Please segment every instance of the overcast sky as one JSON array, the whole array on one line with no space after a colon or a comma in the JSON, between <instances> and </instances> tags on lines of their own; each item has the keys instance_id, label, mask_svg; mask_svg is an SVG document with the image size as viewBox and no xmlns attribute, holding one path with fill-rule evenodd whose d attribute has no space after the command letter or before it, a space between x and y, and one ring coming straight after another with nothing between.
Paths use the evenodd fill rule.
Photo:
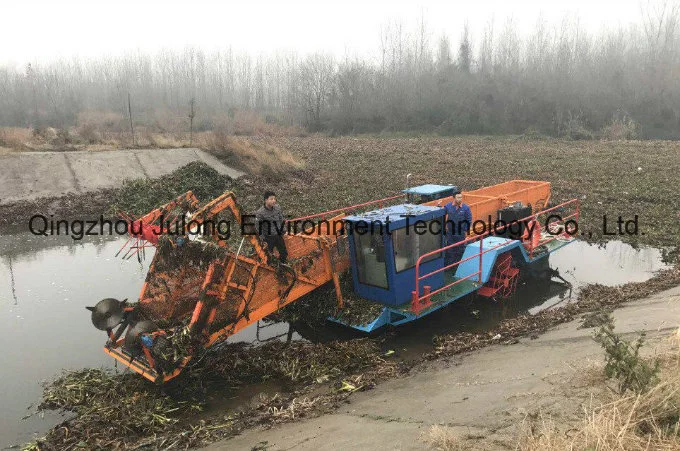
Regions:
<instances>
[{"instance_id":1,"label":"overcast sky","mask_svg":"<svg viewBox=\"0 0 680 451\"><path fill-rule=\"evenodd\" d=\"M499 27L511 17L520 31L532 29L540 17L556 26L564 16L577 19L586 30L597 33L604 27L614 27L639 21L641 6L647 4L646 0L603 1L599 0L546 0L386 1L356 0L330 1L222 1L80 0L37 1L33 0L3 0L0 10L3 19L0 28L0 63L24 64L29 61L43 61L63 57L77 56L86 57L135 51L153 51L164 48L177 49L194 46L209 50L229 47L254 54L269 53L279 50L295 50L302 54L318 50L330 51L340 56L347 53L371 56L378 50L380 30L391 22L399 21L413 31L420 17L424 18L432 40L446 33L454 44L458 41L464 23L468 21L474 39L492 19Z\"/></svg>"}]
</instances>

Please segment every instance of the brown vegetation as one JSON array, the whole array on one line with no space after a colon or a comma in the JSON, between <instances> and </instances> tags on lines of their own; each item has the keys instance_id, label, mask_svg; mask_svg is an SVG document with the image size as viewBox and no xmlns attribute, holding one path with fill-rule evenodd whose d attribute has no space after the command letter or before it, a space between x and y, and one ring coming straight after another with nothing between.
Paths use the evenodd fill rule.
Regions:
<instances>
[{"instance_id":1,"label":"brown vegetation","mask_svg":"<svg viewBox=\"0 0 680 451\"><path fill-rule=\"evenodd\" d=\"M640 393L611 393L603 399L592 402L585 412L581 422L574 425L556 424L551 418L542 418L538 424L527 422L517 447L521 451L556 450L568 449L601 451L620 450L667 450L680 448L680 374L678 370L678 354L667 353L658 383L648 390ZM570 427L569 431L564 430Z\"/></svg>"},{"instance_id":2,"label":"brown vegetation","mask_svg":"<svg viewBox=\"0 0 680 451\"><path fill-rule=\"evenodd\" d=\"M465 443L465 439L460 436L456 431L449 427L438 425L433 425L425 432L420 436L421 440L428 444L433 449L439 451L462 451L470 448L469 443Z\"/></svg>"},{"instance_id":3,"label":"brown vegetation","mask_svg":"<svg viewBox=\"0 0 680 451\"><path fill-rule=\"evenodd\" d=\"M202 147L208 150L223 150L231 146L245 146L234 141L227 146L227 141L236 136L270 137L301 136L305 134L300 127L284 126L267 122L257 113L246 111L237 111L230 115L218 115L213 118L207 130L194 130L193 137L190 132L188 118L173 114L170 110L154 111L150 120L144 124L134 124L134 138L127 118L120 114L102 111L87 111L79 113L76 125L57 128L49 126L33 128L9 127L0 127L0 146L12 150L60 151L69 150L109 150L125 148L163 148ZM271 145L265 152L271 151Z\"/></svg>"},{"instance_id":4,"label":"brown vegetation","mask_svg":"<svg viewBox=\"0 0 680 451\"><path fill-rule=\"evenodd\" d=\"M27 128L9 127L0 127L0 148L6 148L12 150L23 150L27 148L27 144L32 138L32 130Z\"/></svg>"},{"instance_id":5,"label":"brown vegetation","mask_svg":"<svg viewBox=\"0 0 680 451\"><path fill-rule=\"evenodd\" d=\"M55 427L42 440L26 445L26 449L43 450L78 448L99 449L163 449L192 447L234 435L245 428L260 425L271 425L316 415L335 408L353 392L372 388L380 380L394 376L400 371L398 363L382 357L375 340L363 339L322 345L303 342L290 343L272 342L256 347L239 344L222 344L220 348L209 351L210 356L193 363L174 384L165 387L153 386L135 374L116 374L98 368L67 372L46 386L41 408L69 410L78 413L75 418ZM229 396L243 384L263 382L273 379L287 383L288 389L273 395L262 395L252 407L230 412L203 412L209 408L205 394Z\"/></svg>"},{"instance_id":6,"label":"brown vegetation","mask_svg":"<svg viewBox=\"0 0 680 451\"><path fill-rule=\"evenodd\" d=\"M303 168L304 164L295 158L290 151L265 138L259 138L243 139L239 137L233 136L221 131L204 132L196 138L199 147L211 153L228 165L242 169L251 174L275 178L281 178L285 175Z\"/></svg>"}]
</instances>

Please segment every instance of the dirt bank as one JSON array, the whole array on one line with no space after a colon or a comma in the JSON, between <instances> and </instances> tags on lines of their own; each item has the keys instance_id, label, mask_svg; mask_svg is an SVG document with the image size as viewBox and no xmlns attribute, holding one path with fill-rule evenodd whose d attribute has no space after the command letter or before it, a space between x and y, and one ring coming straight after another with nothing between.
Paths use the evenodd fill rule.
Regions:
<instances>
[{"instance_id":1,"label":"dirt bank","mask_svg":"<svg viewBox=\"0 0 680 451\"><path fill-rule=\"evenodd\" d=\"M581 321L577 320L560 325L536 339L527 337L502 345L491 346L471 354L425 363L405 377L388 381L379 385L373 390L355 394L349 403L330 415L268 429L254 429L232 439L209 446L210 450L235 449L264 449L271 450L298 449L432 449L425 441L432 425L440 425L459 438L464 449L514 449L521 429L528 418L549 417L564 424L577 420L585 407L599 397L605 388L602 384L593 384L593 378L600 378L599 373L588 370L595 363L602 362L603 356L600 346L592 340L592 329L580 328ZM680 288L676 287L637 302L624 305L613 313L617 332L624 334L646 331L654 344L662 341L680 323Z\"/></svg>"}]
</instances>

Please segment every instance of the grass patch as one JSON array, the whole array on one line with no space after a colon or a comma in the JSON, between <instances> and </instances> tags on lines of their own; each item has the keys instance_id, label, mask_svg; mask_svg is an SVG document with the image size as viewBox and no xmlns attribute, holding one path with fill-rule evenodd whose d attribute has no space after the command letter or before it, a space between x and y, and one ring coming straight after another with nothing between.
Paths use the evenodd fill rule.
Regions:
<instances>
[{"instance_id":1,"label":"grass patch","mask_svg":"<svg viewBox=\"0 0 680 451\"><path fill-rule=\"evenodd\" d=\"M461 451L467 449L465 442L460 436L449 427L437 425L433 425L428 428L428 430L421 434L420 439L427 444L433 449L439 451Z\"/></svg>"}]
</instances>

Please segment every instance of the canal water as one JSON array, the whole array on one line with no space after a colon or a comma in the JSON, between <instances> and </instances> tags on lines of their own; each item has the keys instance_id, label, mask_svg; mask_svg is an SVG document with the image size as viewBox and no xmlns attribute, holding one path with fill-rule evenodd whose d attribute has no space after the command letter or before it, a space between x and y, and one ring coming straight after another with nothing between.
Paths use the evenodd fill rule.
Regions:
<instances>
[{"instance_id":1,"label":"canal water","mask_svg":"<svg viewBox=\"0 0 680 451\"><path fill-rule=\"evenodd\" d=\"M61 419L58 413L33 414L42 392L42 382L55 378L64 369L76 369L86 367L113 367L113 361L100 350L106 339L103 332L92 327L86 307L105 297L137 299L152 255L147 253L146 260L140 263L135 259L123 260L114 256L125 240L97 238L75 243L70 237L37 237L25 234L0 236L0 351L2 358L0 369L0 449L32 440ZM551 264L572 286L571 291L562 283L550 283L538 290L534 287L520 286L515 296L504 306L477 300L461 302L412 324L385 333L384 346L407 356L430 350L432 335L460 330L482 330L491 326L504 317L523 311L534 311L574 299L577 290L582 285L595 282L607 285L646 280L665 266L660 250L650 248L635 249L621 242L610 242L601 247L577 242L551 256ZM254 325L229 339L255 343L275 339L285 339L290 325L282 323L262 324L258 327ZM301 328L293 334L292 339L321 340L353 335L338 326L327 325L322 333Z\"/></svg>"}]
</instances>

